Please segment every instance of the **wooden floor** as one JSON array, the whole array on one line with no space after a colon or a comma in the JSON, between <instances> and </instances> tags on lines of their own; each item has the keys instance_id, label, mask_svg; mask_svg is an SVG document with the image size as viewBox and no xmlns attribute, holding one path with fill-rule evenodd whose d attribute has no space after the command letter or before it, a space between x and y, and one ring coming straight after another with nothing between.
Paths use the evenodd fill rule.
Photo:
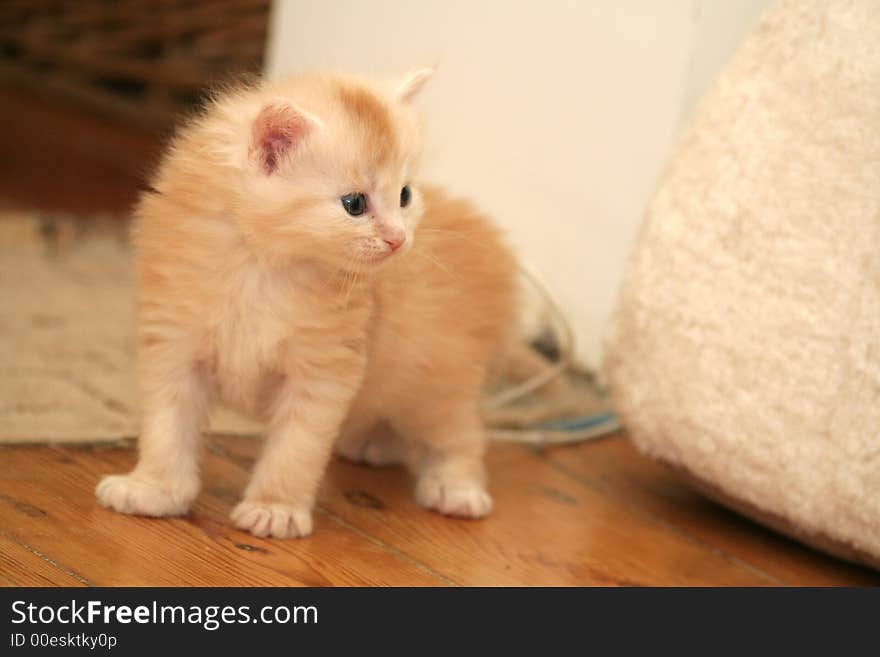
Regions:
<instances>
[{"instance_id":1,"label":"wooden floor","mask_svg":"<svg viewBox=\"0 0 880 657\"><path fill-rule=\"evenodd\" d=\"M102 474L124 471L134 464L134 451L129 447L86 446L82 447L28 446L0 447L0 585L154 585L415 586L650 585L655 586L880 585L879 575L833 560L769 532L701 498L661 466L637 454L624 436L589 443L540 451L518 445L494 444L489 455L496 511L484 521L453 520L428 512L413 503L411 478L399 468L377 469L339 461L332 464L319 500L313 536L291 540L258 539L232 528L226 518L239 496L259 445L257 440L238 437L208 438L204 490L189 517L163 520L119 515L97 506L92 489Z\"/></svg>"},{"instance_id":2,"label":"wooden floor","mask_svg":"<svg viewBox=\"0 0 880 657\"><path fill-rule=\"evenodd\" d=\"M135 461L132 447L0 446L0 585L813 585L879 585L880 575L836 561L769 532L700 497L662 467L638 455L622 435L596 442L539 451L516 445L494 444L489 455L496 509L489 519L475 522L447 519L418 508L412 498L412 481L398 469L377 470L342 462L332 464L319 501L315 534L303 540L259 540L231 528L226 517L241 493L258 445L248 438L208 438L203 492L189 517L159 521L118 515L97 507L92 490L101 475L130 469ZM124 213L135 197L158 150L158 139L67 108L59 108L16 90L0 89L0 204L79 214Z\"/></svg>"}]
</instances>

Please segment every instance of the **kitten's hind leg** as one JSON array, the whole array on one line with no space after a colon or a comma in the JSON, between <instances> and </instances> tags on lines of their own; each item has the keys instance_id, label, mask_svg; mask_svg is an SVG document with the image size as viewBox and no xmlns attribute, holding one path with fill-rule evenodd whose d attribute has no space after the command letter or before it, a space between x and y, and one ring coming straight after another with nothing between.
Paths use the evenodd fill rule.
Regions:
<instances>
[{"instance_id":1,"label":"kitten's hind leg","mask_svg":"<svg viewBox=\"0 0 880 657\"><path fill-rule=\"evenodd\" d=\"M485 445L485 433L476 403L469 401L428 406L408 412L395 420L394 425L403 434L418 442L418 447L410 452L409 464L417 476L416 501L423 506L447 515L468 518L479 518L487 515L492 509L492 499L487 491L484 461Z\"/></svg>"},{"instance_id":2,"label":"kitten's hind leg","mask_svg":"<svg viewBox=\"0 0 880 657\"><path fill-rule=\"evenodd\" d=\"M133 471L127 474L106 476L99 483L96 489L97 500L104 506L123 513L161 517L181 515L187 512L199 489L198 456L200 445L200 425L206 410L207 400L206 385L197 372L191 370L178 380L150 381L146 392L143 430L139 440L139 460Z\"/></svg>"},{"instance_id":3,"label":"kitten's hind leg","mask_svg":"<svg viewBox=\"0 0 880 657\"><path fill-rule=\"evenodd\" d=\"M336 454L348 460L358 463L364 463L378 467L400 464L405 461L407 454L407 445L403 439L393 431L392 427L386 422L380 422L365 430L358 430L353 426L349 426L343 429L335 447Z\"/></svg>"}]
</instances>

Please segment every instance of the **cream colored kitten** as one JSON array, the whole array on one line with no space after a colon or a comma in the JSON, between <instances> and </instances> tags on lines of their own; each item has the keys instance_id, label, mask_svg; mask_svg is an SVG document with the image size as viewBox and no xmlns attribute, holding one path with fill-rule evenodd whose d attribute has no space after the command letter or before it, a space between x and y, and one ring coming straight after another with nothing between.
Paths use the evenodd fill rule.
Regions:
<instances>
[{"instance_id":1,"label":"cream colored kitten","mask_svg":"<svg viewBox=\"0 0 880 657\"><path fill-rule=\"evenodd\" d=\"M409 102L432 73L423 69L392 85L335 76L303 76L228 93L177 136L138 209L136 231L140 371L145 412L138 465L130 474L105 477L95 491L101 504L122 512L165 517L185 513L199 491L200 428L213 397L263 417L267 424L266 442L242 501L231 513L236 526L259 536L292 537L310 534L316 493L334 446L344 456L377 464L405 461L417 476L416 497L422 505L449 515L480 518L491 510L483 463L485 440L479 409L485 376L505 344L515 316L515 262L494 228L468 204L415 182L421 126Z\"/></svg>"}]
</instances>

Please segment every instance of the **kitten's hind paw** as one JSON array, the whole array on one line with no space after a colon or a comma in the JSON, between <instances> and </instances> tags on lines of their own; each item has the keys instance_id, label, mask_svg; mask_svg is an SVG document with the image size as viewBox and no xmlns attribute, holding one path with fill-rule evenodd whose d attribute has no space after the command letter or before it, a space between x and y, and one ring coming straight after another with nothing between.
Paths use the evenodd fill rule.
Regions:
<instances>
[{"instance_id":1,"label":"kitten's hind paw","mask_svg":"<svg viewBox=\"0 0 880 657\"><path fill-rule=\"evenodd\" d=\"M417 484L416 493L416 499L419 504L425 507L439 512L443 514L457 517L474 519L484 517L490 513L493 505L492 498L482 485L474 482L466 481L459 482L428 475L422 477Z\"/></svg>"},{"instance_id":2,"label":"kitten's hind paw","mask_svg":"<svg viewBox=\"0 0 880 657\"><path fill-rule=\"evenodd\" d=\"M308 536L312 531L312 515L310 509L283 504L271 503L263 504L243 501L234 508L231 514L231 518L235 526L239 529L247 531L258 537L291 538Z\"/></svg>"},{"instance_id":3,"label":"kitten's hind paw","mask_svg":"<svg viewBox=\"0 0 880 657\"><path fill-rule=\"evenodd\" d=\"M100 504L121 513L161 517L184 515L197 494L198 484L190 485L168 484L140 477L134 474L114 475L104 477L96 487L96 496Z\"/></svg>"},{"instance_id":4,"label":"kitten's hind paw","mask_svg":"<svg viewBox=\"0 0 880 657\"><path fill-rule=\"evenodd\" d=\"M374 434L368 438L362 438L346 440L341 440L336 446L336 453L346 459L356 463L363 463L377 467L396 465L404 462L406 455L406 446L400 438L394 436Z\"/></svg>"}]
</instances>

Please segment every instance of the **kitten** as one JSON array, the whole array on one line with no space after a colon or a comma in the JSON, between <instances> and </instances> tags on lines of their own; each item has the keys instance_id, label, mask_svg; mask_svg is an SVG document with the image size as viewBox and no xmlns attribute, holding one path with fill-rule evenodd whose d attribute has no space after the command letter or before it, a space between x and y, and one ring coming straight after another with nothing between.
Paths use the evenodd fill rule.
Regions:
<instances>
[{"instance_id":1,"label":"kitten","mask_svg":"<svg viewBox=\"0 0 880 657\"><path fill-rule=\"evenodd\" d=\"M130 474L104 477L95 491L101 504L124 513L171 516L185 513L199 490L200 427L213 397L260 416L267 424L267 439L241 503L231 512L234 525L258 536L291 537L310 534L315 496L333 448L346 457L374 464L405 462L417 476L416 497L421 505L448 515L477 518L492 510L484 473L485 437L480 415L481 392L488 372L503 349L515 317L515 262L496 229L467 203L416 183L421 126L411 103L432 72L422 69L395 83L375 83L341 76L309 75L226 93L176 137L137 210L135 232L140 368L144 413L138 464Z\"/></svg>"}]
</instances>

